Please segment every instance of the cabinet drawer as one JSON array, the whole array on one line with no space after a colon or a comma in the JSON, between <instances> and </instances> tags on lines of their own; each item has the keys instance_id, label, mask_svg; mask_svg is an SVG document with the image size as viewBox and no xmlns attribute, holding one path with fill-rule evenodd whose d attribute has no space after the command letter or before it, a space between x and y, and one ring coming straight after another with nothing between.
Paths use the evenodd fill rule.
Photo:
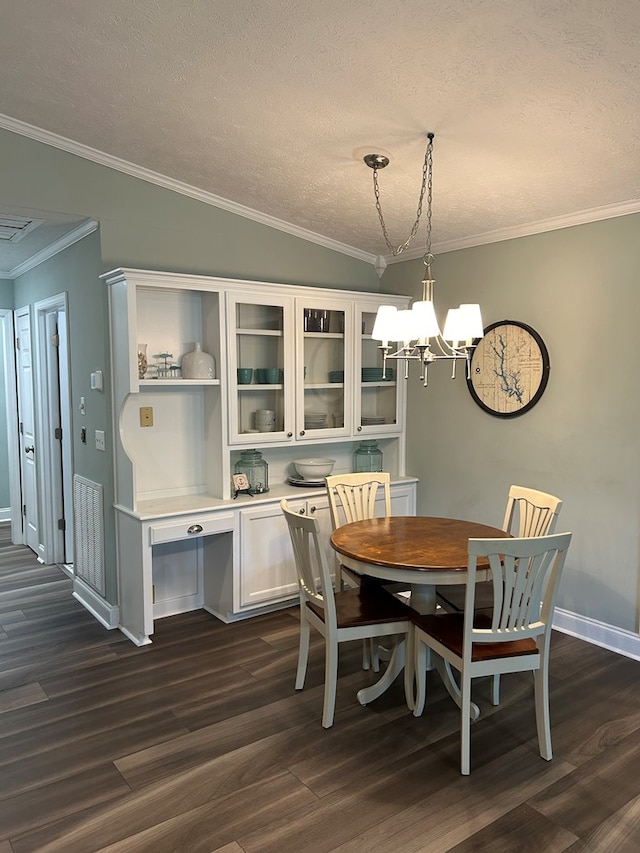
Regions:
<instances>
[{"instance_id":1,"label":"cabinet drawer","mask_svg":"<svg viewBox=\"0 0 640 853\"><path fill-rule=\"evenodd\" d=\"M165 524L154 524L149 529L150 545L185 539L190 539L233 530L235 526L235 515L231 513L218 513L211 515L201 515L185 516L178 521L174 520Z\"/></svg>"}]
</instances>

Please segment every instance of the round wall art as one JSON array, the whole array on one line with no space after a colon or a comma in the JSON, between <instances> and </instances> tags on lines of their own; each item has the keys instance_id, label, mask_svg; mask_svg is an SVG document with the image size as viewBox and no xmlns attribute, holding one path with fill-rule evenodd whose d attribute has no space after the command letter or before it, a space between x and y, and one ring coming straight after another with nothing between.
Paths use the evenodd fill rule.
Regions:
<instances>
[{"instance_id":1,"label":"round wall art","mask_svg":"<svg viewBox=\"0 0 640 853\"><path fill-rule=\"evenodd\" d=\"M527 324L512 320L504 320L489 325L473 351L467 384L472 397L483 410L496 417L507 418L522 415L533 407L540 400L549 379L550 364L548 351L540 335Z\"/></svg>"}]
</instances>

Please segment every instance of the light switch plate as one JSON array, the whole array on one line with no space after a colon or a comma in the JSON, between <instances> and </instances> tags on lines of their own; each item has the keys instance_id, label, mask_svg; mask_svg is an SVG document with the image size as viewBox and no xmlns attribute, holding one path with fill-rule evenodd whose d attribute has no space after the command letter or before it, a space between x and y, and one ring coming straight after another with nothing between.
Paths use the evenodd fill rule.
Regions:
<instances>
[{"instance_id":1,"label":"light switch plate","mask_svg":"<svg viewBox=\"0 0 640 853\"><path fill-rule=\"evenodd\" d=\"M97 370L90 374L90 386L92 390L103 391L103 374L101 370Z\"/></svg>"},{"instance_id":2,"label":"light switch plate","mask_svg":"<svg viewBox=\"0 0 640 853\"><path fill-rule=\"evenodd\" d=\"M96 449L102 451L106 451L105 432L102 430L95 430L95 443Z\"/></svg>"}]
</instances>

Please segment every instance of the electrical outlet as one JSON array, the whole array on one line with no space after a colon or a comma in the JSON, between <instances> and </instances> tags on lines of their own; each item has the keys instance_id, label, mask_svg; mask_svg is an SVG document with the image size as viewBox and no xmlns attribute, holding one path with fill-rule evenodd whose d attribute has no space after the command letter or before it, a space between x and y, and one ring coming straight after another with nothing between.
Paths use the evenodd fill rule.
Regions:
<instances>
[{"instance_id":1,"label":"electrical outlet","mask_svg":"<svg viewBox=\"0 0 640 853\"><path fill-rule=\"evenodd\" d=\"M104 430L95 430L95 445L96 449L102 451L106 451L105 434Z\"/></svg>"},{"instance_id":2,"label":"electrical outlet","mask_svg":"<svg viewBox=\"0 0 640 853\"><path fill-rule=\"evenodd\" d=\"M154 423L153 416L153 407L149 406L140 407L139 413L140 415L140 427L152 427Z\"/></svg>"}]
</instances>

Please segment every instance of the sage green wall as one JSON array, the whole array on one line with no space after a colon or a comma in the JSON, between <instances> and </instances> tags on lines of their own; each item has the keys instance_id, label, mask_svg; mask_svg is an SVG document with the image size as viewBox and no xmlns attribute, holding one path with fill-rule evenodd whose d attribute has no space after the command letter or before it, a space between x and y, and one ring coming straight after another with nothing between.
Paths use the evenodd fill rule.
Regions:
<instances>
[{"instance_id":1,"label":"sage green wall","mask_svg":"<svg viewBox=\"0 0 640 853\"><path fill-rule=\"evenodd\" d=\"M0 308L13 308L13 281L9 279L4 279L0 278Z\"/></svg>"},{"instance_id":2,"label":"sage green wall","mask_svg":"<svg viewBox=\"0 0 640 853\"><path fill-rule=\"evenodd\" d=\"M637 631L638 605L640 490L640 464L637 321L640 314L640 216L633 215L436 256L433 272L436 279L435 303L440 312L461 302L480 301L485 325L507 318L527 322L541 334L549 350L551 365L549 384L539 403L528 414L512 419L499 419L486 414L471 400L463 375L451 382L448 365L433 366L428 389L421 390L414 375L408 410L408 469L420 478L418 512L470 518L501 525L507 491L512 482L557 494L564 502L558 528L574 534L557 606L626 630ZM382 289L418 296L424 267L419 260L389 266L382 279Z\"/></svg>"},{"instance_id":3,"label":"sage green wall","mask_svg":"<svg viewBox=\"0 0 640 853\"><path fill-rule=\"evenodd\" d=\"M71 376L73 471L78 474L103 485L105 509L105 564L113 569L107 573L106 599L115 602L117 594L115 575L115 537L112 507L113 499L113 455L111 442L107 442L107 453L96 451L93 438L96 429L103 429L109 437L112 431L111 422L109 359L107 328L108 321L106 288L99 278L101 264L99 232L95 232L14 280L16 306L32 305L38 301L66 292L68 296L68 331L70 344ZM90 390L90 372L101 369L106 377L104 392ZM86 416L81 416L78 404L81 395L86 399ZM88 439L85 445L80 440L80 429L86 427ZM32 333L36 332L32 315Z\"/></svg>"},{"instance_id":4,"label":"sage green wall","mask_svg":"<svg viewBox=\"0 0 640 853\"><path fill-rule=\"evenodd\" d=\"M379 290L379 280L372 265L231 213L10 132L0 129L0 202L5 206L11 205L83 215L100 221L103 270L124 266L321 286L361 290Z\"/></svg>"}]
</instances>

